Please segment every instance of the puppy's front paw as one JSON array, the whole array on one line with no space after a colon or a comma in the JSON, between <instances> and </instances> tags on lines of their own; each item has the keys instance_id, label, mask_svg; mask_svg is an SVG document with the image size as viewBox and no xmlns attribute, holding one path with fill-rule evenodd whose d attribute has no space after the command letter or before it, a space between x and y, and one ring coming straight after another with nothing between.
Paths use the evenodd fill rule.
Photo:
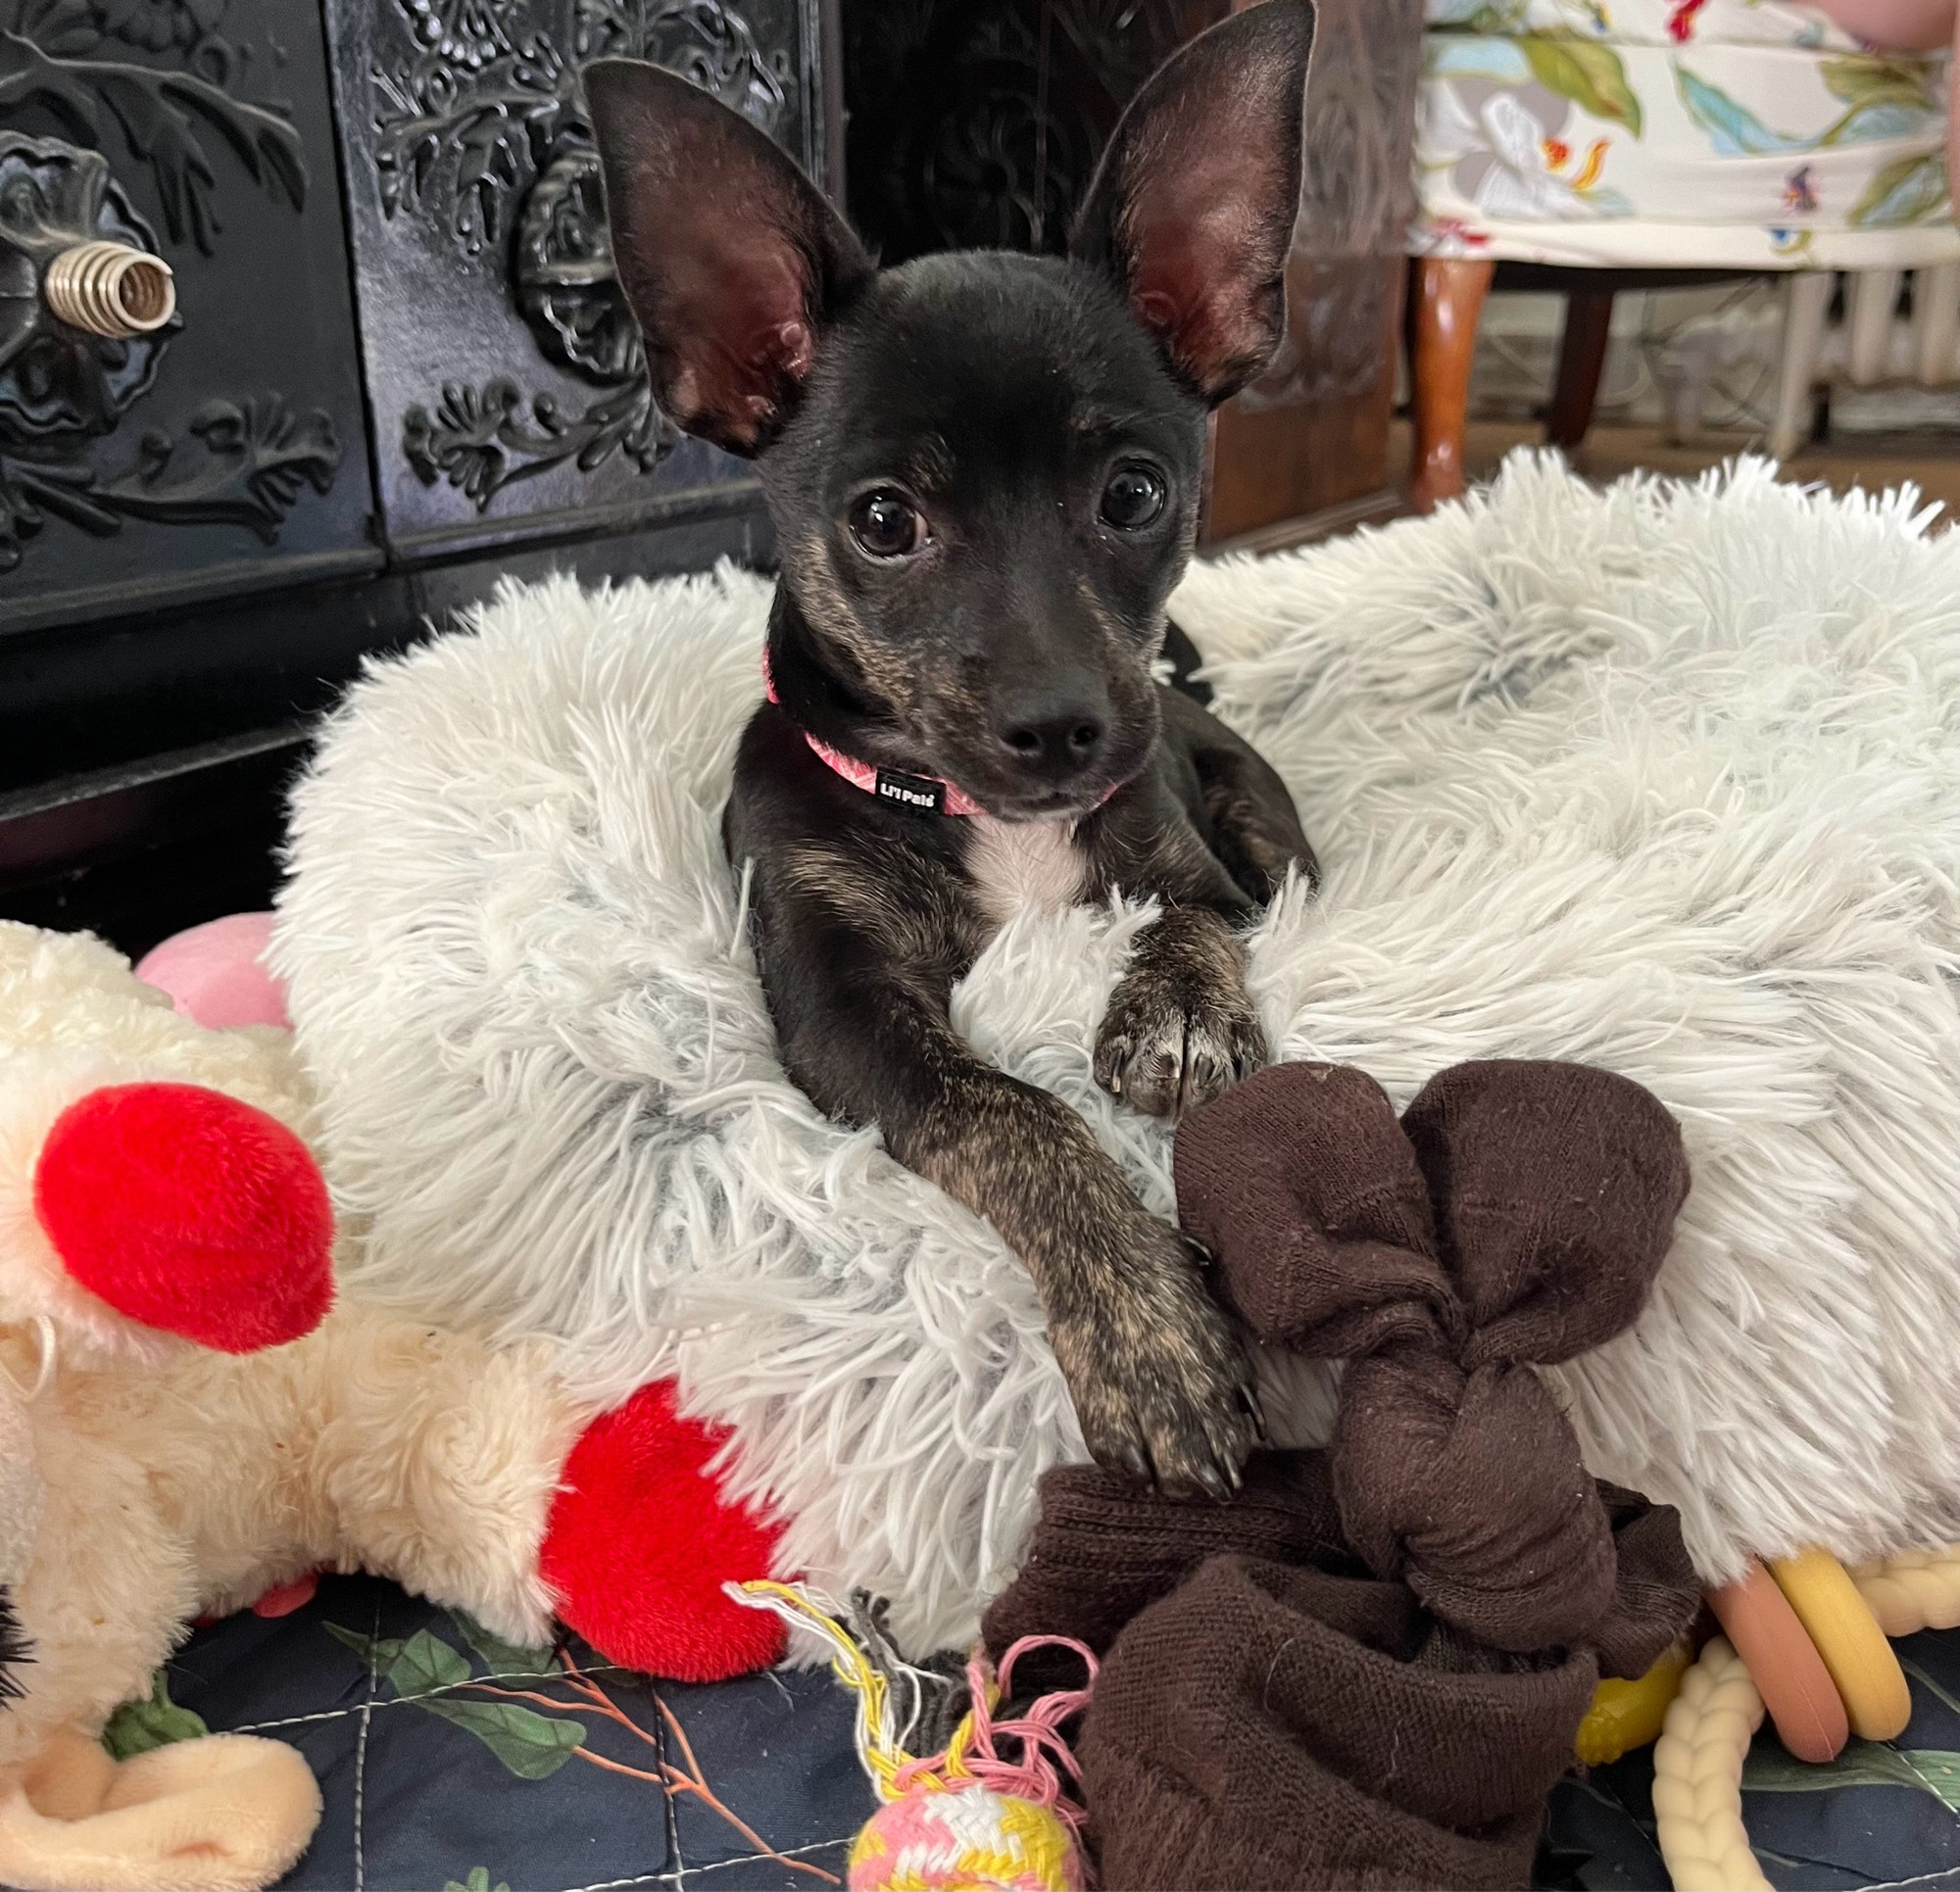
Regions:
<instances>
[{"instance_id":1,"label":"puppy's front paw","mask_svg":"<svg viewBox=\"0 0 1960 1892\"><path fill-rule=\"evenodd\" d=\"M1099 1031L1095 1055L1095 1077L1101 1087L1153 1116L1172 1117L1210 1100L1268 1062L1268 1046L1256 1014L1240 985L1193 977L1186 970L1148 964L1133 968L1117 986Z\"/></svg>"},{"instance_id":2,"label":"puppy's front paw","mask_svg":"<svg viewBox=\"0 0 1960 1892\"><path fill-rule=\"evenodd\" d=\"M1204 1290L1192 1263L1180 1254L1179 1267L1083 1317L1051 1323L1051 1339L1068 1384L1090 1455L1107 1469L1124 1471L1171 1495L1228 1498L1241 1482L1241 1469L1255 1441L1258 1424L1250 1362L1229 1321Z\"/></svg>"}]
</instances>

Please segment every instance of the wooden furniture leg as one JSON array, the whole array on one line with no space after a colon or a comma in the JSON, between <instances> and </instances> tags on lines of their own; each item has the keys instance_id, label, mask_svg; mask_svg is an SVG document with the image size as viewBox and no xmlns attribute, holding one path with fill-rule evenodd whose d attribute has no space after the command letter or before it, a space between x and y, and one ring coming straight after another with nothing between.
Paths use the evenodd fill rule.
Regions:
<instances>
[{"instance_id":1,"label":"wooden furniture leg","mask_svg":"<svg viewBox=\"0 0 1960 1892\"><path fill-rule=\"evenodd\" d=\"M1478 324L1495 267L1493 261L1423 258L1415 262L1414 335L1411 369L1414 439L1410 501L1414 510L1424 512L1464 491L1463 455L1468 397Z\"/></svg>"},{"instance_id":2,"label":"wooden furniture leg","mask_svg":"<svg viewBox=\"0 0 1960 1892\"><path fill-rule=\"evenodd\" d=\"M1579 286L1568 294L1556 382L1545 419L1545 444L1567 450L1580 446L1590 428L1608 345L1615 297L1612 289Z\"/></svg>"}]
</instances>

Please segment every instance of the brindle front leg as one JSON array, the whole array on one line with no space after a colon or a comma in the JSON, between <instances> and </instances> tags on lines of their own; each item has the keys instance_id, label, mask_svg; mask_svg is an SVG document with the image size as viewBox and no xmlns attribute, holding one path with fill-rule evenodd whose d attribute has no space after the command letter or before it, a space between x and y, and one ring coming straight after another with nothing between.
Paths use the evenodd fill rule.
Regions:
<instances>
[{"instance_id":1,"label":"brindle front leg","mask_svg":"<svg viewBox=\"0 0 1960 1892\"><path fill-rule=\"evenodd\" d=\"M891 941L802 901L759 915L783 1056L791 1075L830 1115L880 1127L893 1156L991 1222L1028 1267L1047 1316L1048 1331L1092 1456L1175 1492L1228 1495L1254 1438L1250 1367L1233 1327L1206 1291L1194 1258L1176 1230L1147 1212L1077 1114L1054 1096L980 1061L953 1030L947 1011L948 969L891 953Z\"/></svg>"},{"instance_id":2,"label":"brindle front leg","mask_svg":"<svg viewBox=\"0 0 1960 1892\"><path fill-rule=\"evenodd\" d=\"M1263 758L1206 711L1175 691L1161 692L1164 731L1157 769L1112 808L1096 837L1095 853L1101 884L1162 897L1166 909L1143 934L1099 1028L1094 1070L1100 1085L1151 1114L1172 1118L1212 1098L1268 1061L1267 1042L1245 988L1246 955L1237 930L1252 921L1292 870L1314 883L1317 867L1284 784Z\"/></svg>"},{"instance_id":3,"label":"brindle front leg","mask_svg":"<svg viewBox=\"0 0 1960 1892\"><path fill-rule=\"evenodd\" d=\"M1051 1094L970 1060L955 1070L934 1108L887 1141L904 1162L990 1220L1028 1266L1042 1299L1051 1343L1062 1370L1089 1451L1100 1464L1122 1467L1168 1492L1229 1496L1253 1441L1251 1372L1236 1332L1205 1289L1194 1255L1176 1230L1142 1209L1113 1161L1097 1145L1079 1116Z\"/></svg>"}]
</instances>

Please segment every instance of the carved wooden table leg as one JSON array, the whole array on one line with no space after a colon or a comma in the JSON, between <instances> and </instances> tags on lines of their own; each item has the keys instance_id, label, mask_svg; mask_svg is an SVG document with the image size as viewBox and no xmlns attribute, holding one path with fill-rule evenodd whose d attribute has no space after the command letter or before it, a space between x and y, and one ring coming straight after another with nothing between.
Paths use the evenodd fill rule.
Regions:
<instances>
[{"instance_id":1,"label":"carved wooden table leg","mask_svg":"<svg viewBox=\"0 0 1960 1892\"><path fill-rule=\"evenodd\" d=\"M1425 512L1464 491L1463 452L1468 397L1479 318L1495 268L1493 261L1423 258L1415 266L1415 335L1411 375L1415 440L1409 500L1414 509Z\"/></svg>"}]
</instances>

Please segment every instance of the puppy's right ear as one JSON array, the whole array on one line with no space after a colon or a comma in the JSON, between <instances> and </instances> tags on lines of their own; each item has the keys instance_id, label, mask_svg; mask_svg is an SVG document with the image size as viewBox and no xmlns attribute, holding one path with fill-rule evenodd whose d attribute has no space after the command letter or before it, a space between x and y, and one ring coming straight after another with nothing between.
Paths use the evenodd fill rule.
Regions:
<instances>
[{"instance_id":1,"label":"puppy's right ear","mask_svg":"<svg viewBox=\"0 0 1960 1892\"><path fill-rule=\"evenodd\" d=\"M645 337L653 388L662 408L679 427L738 455L752 456L770 441L788 416L815 352L819 328L874 271L874 265L841 218L783 152L757 127L690 82L647 62L609 58L585 68L584 79L605 181L615 271Z\"/></svg>"}]
</instances>

